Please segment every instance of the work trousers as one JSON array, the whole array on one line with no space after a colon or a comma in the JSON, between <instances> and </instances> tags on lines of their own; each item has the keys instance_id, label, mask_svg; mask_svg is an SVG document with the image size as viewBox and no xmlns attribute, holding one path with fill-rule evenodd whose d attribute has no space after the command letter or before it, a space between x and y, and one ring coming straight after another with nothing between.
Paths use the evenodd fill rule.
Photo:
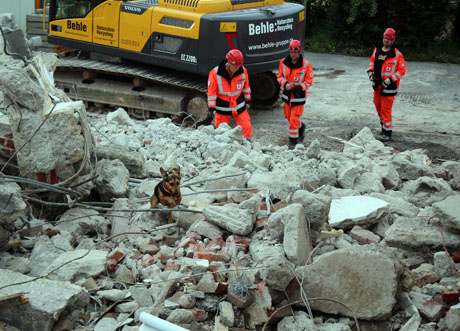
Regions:
<instances>
[{"instance_id":1,"label":"work trousers","mask_svg":"<svg viewBox=\"0 0 460 331\"><path fill-rule=\"evenodd\" d=\"M382 96L380 89L374 91L374 96L373 98L375 107L381 123L384 130L392 130L393 125L392 120L392 108L395 100L395 96Z\"/></svg>"},{"instance_id":2,"label":"work trousers","mask_svg":"<svg viewBox=\"0 0 460 331\"><path fill-rule=\"evenodd\" d=\"M291 138L298 138L299 136L299 129L301 125L301 121L300 119L304 111L304 105L289 105L288 103L284 103L284 107L283 108L285 117L289 123L288 133L288 137Z\"/></svg>"},{"instance_id":3,"label":"work trousers","mask_svg":"<svg viewBox=\"0 0 460 331\"><path fill-rule=\"evenodd\" d=\"M220 124L225 123L230 125L231 120L232 116L236 124L242 128L242 135L248 139L252 139L252 125L250 116L248 111L246 110L239 114L236 112L232 112L232 114L226 115L215 113L215 128L218 128Z\"/></svg>"}]
</instances>

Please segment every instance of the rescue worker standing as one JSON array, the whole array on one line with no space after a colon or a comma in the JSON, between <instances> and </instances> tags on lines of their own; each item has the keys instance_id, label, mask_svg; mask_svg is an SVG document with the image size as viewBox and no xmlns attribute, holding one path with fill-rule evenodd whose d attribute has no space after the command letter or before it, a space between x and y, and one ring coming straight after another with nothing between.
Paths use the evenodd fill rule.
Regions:
<instances>
[{"instance_id":1,"label":"rescue worker standing","mask_svg":"<svg viewBox=\"0 0 460 331\"><path fill-rule=\"evenodd\" d=\"M379 48L375 48L370 58L370 64L367 72L374 89L374 95L373 99L378 116L380 120L382 141L392 141L393 122L392 124L392 109L394 102L400 83L401 78L405 75L406 69L406 63L403 55L394 45L396 34L395 30L391 28L387 28L383 35L383 47Z\"/></svg>"},{"instance_id":2,"label":"rescue worker standing","mask_svg":"<svg viewBox=\"0 0 460 331\"><path fill-rule=\"evenodd\" d=\"M214 123L216 128L223 123L230 124L232 116L238 126L242 127L242 135L250 141L252 138L252 128L251 119L248 111L251 98L251 93L248 73L246 69L243 65L244 61L244 57L241 51L237 49L232 49L226 55L226 59L210 71L208 79L208 107L211 114L215 112Z\"/></svg>"},{"instance_id":3,"label":"rescue worker standing","mask_svg":"<svg viewBox=\"0 0 460 331\"><path fill-rule=\"evenodd\" d=\"M304 105L306 101L308 88L312 85L314 77L311 64L302 56L302 48L300 40L291 40L289 47L289 55L280 61L278 73L278 81L280 85L280 92L282 100L284 104L283 108L285 117L289 123L288 136L289 141L288 145L290 149L294 148L298 142L303 142L305 135L305 123L301 122L300 118L304 110Z\"/></svg>"}]
</instances>

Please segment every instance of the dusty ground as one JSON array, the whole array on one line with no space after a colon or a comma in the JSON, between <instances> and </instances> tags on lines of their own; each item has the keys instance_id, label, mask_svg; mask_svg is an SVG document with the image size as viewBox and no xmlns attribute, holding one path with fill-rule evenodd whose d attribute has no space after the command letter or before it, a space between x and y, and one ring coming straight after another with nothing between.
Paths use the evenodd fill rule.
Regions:
<instances>
[{"instance_id":1,"label":"dusty ground","mask_svg":"<svg viewBox=\"0 0 460 331\"><path fill-rule=\"evenodd\" d=\"M402 82L393 110L394 122L394 141L390 145L399 150L426 148L433 159L460 159L460 65L432 63L408 62L408 71ZM330 136L348 139L364 126L369 126L376 134L380 130L379 122L372 103L372 89L366 73L368 62L368 58L312 53L307 52L305 55L313 65L317 75L310 91L303 119L307 125L306 146L312 139L319 138L324 149L340 149L342 144L326 136ZM281 107L271 110L259 111L253 115L256 140L265 139L281 145L287 141L286 135L287 127L282 115Z\"/></svg>"}]
</instances>

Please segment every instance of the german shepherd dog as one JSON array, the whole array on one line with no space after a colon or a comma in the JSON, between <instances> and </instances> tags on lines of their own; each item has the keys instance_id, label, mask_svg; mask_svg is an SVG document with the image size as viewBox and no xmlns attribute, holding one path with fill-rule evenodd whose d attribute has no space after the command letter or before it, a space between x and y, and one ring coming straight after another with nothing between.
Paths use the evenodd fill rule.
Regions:
<instances>
[{"instance_id":1,"label":"german shepherd dog","mask_svg":"<svg viewBox=\"0 0 460 331\"><path fill-rule=\"evenodd\" d=\"M171 168L166 171L161 166L160 172L162 179L155 187L154 192L150 200L150 204L151 208L156 208L159 203L169 208L173 208L181 203L180 180L181 180L180 167L175 167ZM172 211L168 211L168 223L172 223Z\"/></svg>"}]
</instances>

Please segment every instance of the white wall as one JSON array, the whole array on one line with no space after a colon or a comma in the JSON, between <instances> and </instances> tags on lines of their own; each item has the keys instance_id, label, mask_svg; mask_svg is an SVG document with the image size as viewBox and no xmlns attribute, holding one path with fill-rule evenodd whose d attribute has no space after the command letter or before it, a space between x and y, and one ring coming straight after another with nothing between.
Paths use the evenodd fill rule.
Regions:
<instances>
[{"instance_id":1,"label":"white wall","mask_svg":"<svg viewBox=\"0 0 460 331\"><path fill-rule=\"evenodd\" d=\"M0 13L12 13L15 15L16 21L19 27L25 31L26 29L26 15L34 13L35 1L33 0L0 0Z\"/></svg>"}]
</instances>

